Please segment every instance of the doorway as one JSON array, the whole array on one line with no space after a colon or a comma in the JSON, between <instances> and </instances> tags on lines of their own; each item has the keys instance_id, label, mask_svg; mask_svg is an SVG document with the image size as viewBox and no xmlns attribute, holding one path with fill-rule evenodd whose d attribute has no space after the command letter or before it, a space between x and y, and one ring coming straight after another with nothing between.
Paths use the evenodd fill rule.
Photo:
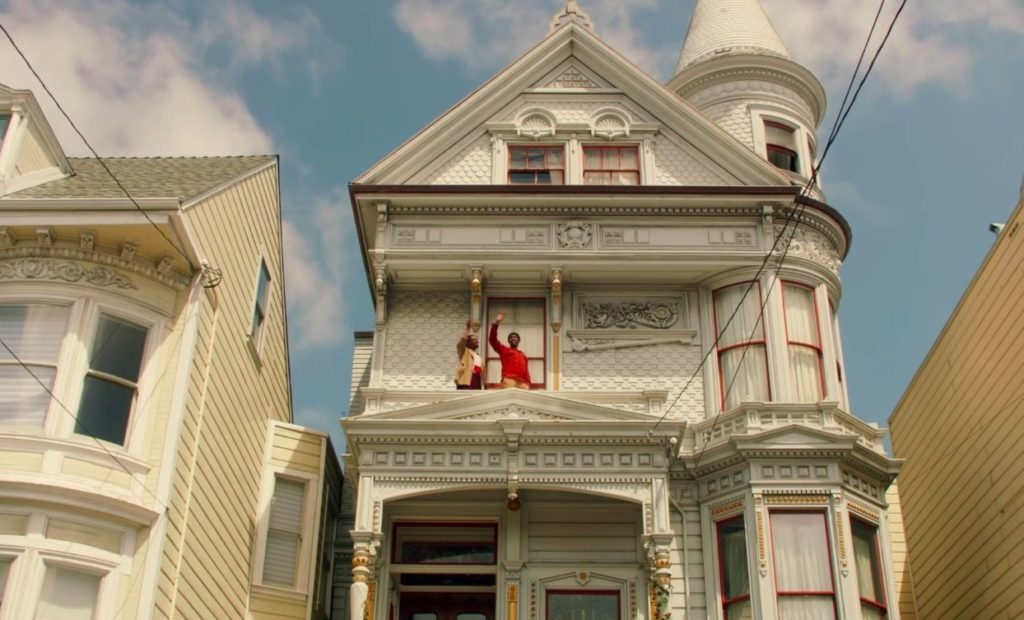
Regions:
<instances>
[{"instance_id":1,"label":"doorway","mask_svg":"<svg viewBox=\"0 0 1024 620\"><path fill-rule=\"evenodd\" d=\"M401 620L494 620L495 610L495 594L491 592L402 592L400 601Z\"/></svg>"}]
</instances>

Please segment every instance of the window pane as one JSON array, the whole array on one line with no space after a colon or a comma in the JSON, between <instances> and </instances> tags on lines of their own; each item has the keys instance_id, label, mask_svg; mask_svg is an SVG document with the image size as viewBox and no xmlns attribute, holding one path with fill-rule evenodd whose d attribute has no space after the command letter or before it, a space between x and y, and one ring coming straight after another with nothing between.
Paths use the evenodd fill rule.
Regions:
<instances>
[{"instance_id":1,"label":"window pane","mask_svg":"<svg viewBox=\"0 0 1024 620\"><path fill-rule=\"evenodd\" d=\"M265 554L264 559L263 582L268 584L288 586L294 586L301 539L302 513L306 486L304 482L278 477L275 481L274 491L271 501Z\"/></svg>"},{"instance_id":2,"label":"window pane","mask_svg":"<svg viewBox=\"0 0 1024 620\"><path fill-rule=\"evenodd\" d=\"M612 592L548 592L548 620L619 620L619 600L618 593Z\"/></svg>"},{"instance_id":3,"label":"window pane","mask_svg":"<svg viewBox=\"0 0 1024 620\"><path fill-rule=\"evenodd\" d=\"M562 171L558 170L553 170L548 173L550 177L550 184L564 184L564 176Z\"/></svg>"},{"instance_id":4,"label":"window pane","mask_svg":"<svg viewBox=\"0 0 1024 620\"><path fill-rule=\"evenodd\" d=\"M135 394L134 388L115 383L92 375L87 375L84 380L83 393L76 420L74 433L90 436L118 444L124 444L125 436Z\"/></svg>"},{"instance_id":5,"label":"window pane","mask_svg":"<svg viewBox=\"0 0 1024 620\"><path fill-rule=\"evenodd\" d=\"M488 525L408 525L397 526L395 543L396 547L395 561L399 563L416 564L494 564L496 560L496 538L495 529Z\"/></svg>"},{"instance_id":6,"label":"window pane","mask_svg":"<svg viewBox=\"0 0 1024 620\"><path fill-rule=\"evenodd\" d=\"M814 306L813 290L801 286L785 285L784 290L785 310L788 340L820 346L817 322L817 316Z\"/></svg>"},{"instance_id":7,"label":"window pane","mask_svg":"<svg viewBox=\"0 0 1024 620\"><path fill-rule=\"evenodd\" d=\"M880 564L875 529L860 522L853 520L852 524L854 544L854 551L860 596L880 603L885 601L881 584Z\"/></svg>"},{"instance_id":8,"label":"window pane","mask_svg":"<svg viewBox=\"0 0 1024 620\"><path fill-rule=\"evenodd\" d=\"M56 566L47 566L45 576L36 614L36 620L93 620L101 576Z\"/></svg>"},{"instance_id":9,"label":"window pane","mask_svg":"<svg viewBox=\"0 0 1024 620\"><path fill-rule=\"evenodd\" d=\"M770 146L767 149L768 159L772 164L779 168L795 172L799 172L797 156L794 152Z\"/></svg>"},{"instance_id":10,"label":"window pane","mask_svg":"<svg viewBox=\"0 0 1024 620\"><path fill-rule=\"evenodd\" d=\"M832 579L830 557L826 528L825 514L816 512L805 513L772 513L770 517L776 565L776 580L779 591L794 592L832 592ZM831 610L831 598L828 605Z\"/></svg>"},{"instance_id":11,"label":"window pane","mask_svg":"<svg viewBox=\"0 0 1024 620\"><path fill-rule=\"evenodd\" d=\"M620 149L619 152L620 160L618 166L619 169L636 170L638 169L638 156L637 149L633 148L627 148L625 149Z\"/></svg>"},{"instance_id":12,"label":"window pane","mask_svg":"<svg viewBox=\"0 0 1024 620\"><path fill-rule=\"evenodd\" d=\"M527 152L527 162L529 168L545 168L545 157L544 159L545 149L541 148L530 148Z\"/></svg>"},{"instance_id":13,"label":"window pane","mask_svg":"<svg viewBox=\"0 0 1024 620\"><path fill-rule=\"evenodd\" d=\"M748 599L731 604L726 607L726 620L753 620L752 606L751 601Z\"/></svg>"},{"instance_id":14,"label":"window pane","mask_svg":"<svg viewBox=\"0 0 1024 620\"><path fill-rule=\"evenodd\" d=\"M544 170L542 171L538 171L535 176L536 182L538 184L552 184L552 174L548 171Z\"/></svg>"},{"instance_id":15,"label":"window pane","mask_svg":"<svg viewBox=\"0 0 1024 620\"><path fill-rule=\"evenodd\" d=\"M563 153L561 148L549 148L547 151L547 161L550 168L558 168L562 166Z\"/></svg>"},{"instance_id":16,"label":"window pane","mask_svg":"<svg viewBox=\"0 0 1024 620\"><path fill-rule=\"evenodd\" d=\"M726 347L752 340L760 341L764 340L764 320L759 320L761 299L759 283L741 283L714 292L714 303L718 330L722 332L718 347ZM735 309L735 315L730 322Z\"/></svg>"},{"instance_id":17,"label":"window pane","mask_svg":"<svg viewBox=\"0 0 1024 620\"><path fill-rule=\"evenodd\" d=\"M796 151L795 136L794 130L780 124L765 122L765 140L767 144L783 146Z\"/></svg>"},{"instance_id":18,"label":"window pane","mask_svg":"<svg viewBox=\"0 0 1024 620\"><path fill-rule=\"evenodd\" d=\"M295 585L296 568L300 544L299 534L271 530L268 531L264 561L263 580L265 584L285 586L291 587Z\"/></svg>"},{"instance_id":19,"label":"window pane","mask_svg":"<svg viewBox=\"0 0 1024 620\"><path fill-rule=\"evenodd\" d=\"M779 617L784 620L834 620L836 616L832 597L821 597L799 596L797 597L780 597L778 601Z\"/></svg>"},{"instance_id":20,"label":"window pane","mask_svg":"<svg viewBox=\"0 0 1024 620\"><path fill-rule=\"evenodd\" d=\"M69 308L60 306L46 305L0 305L0 337L23 362L45 362L56 363L69 315ZM0 360L14 360L4 347L0 347Z\"/></svg>"},{"instance_id":21,"label":"window pane","mask_svg":"<svg viewBox=\"0 0 1024 620\"><path fill-rule=\"evenodd\" d=\"M536 177L533 172L512 172L510 175L510 183L517 184L534 184Z\"/></svg>"},{"instance_id":22,"label":"window pane","mask_svg":"<svg viewBox=\"0 0 1024 620\"><path fill-rule=\"evenodd\" d=\"M602 153L601 149L592 148L590 149L584 149L585 161L585 168L591 170L598 170L602 168Z\"/></svg>"},{"instance_id":23,"label":"window pane","mask_svg":"<svg viewBox=\"0 0 1024 620\"><path fill-rule=\"evenodd\" d=\"M518 148L512 147L510 153L510 167L514 169L521 169L526 167L526 150L522 148Z\"/></svg>"},{"instance_id":24,"label":"window pane","mask_svg":"<svg viewBox=\"0 0 1024 620\"><path fill-rule=\"evenodd\" d=\"M732 408L744 401L759 401L764 402L769 400L769 390L765 349L763 345L748 345L748 346L731 349L721 354L722 389L726 393L725 404L726 408Z\"/></svg>"},{"instance_id":25,"label":"window pane","mask_svg":"<svg viewBox=\"0 0 1024 620\"><path fill-rule=\"evenodd\" d=\"M807 347L796 345L790 345L789 350L790 371L794 390L794 397L797 402L818 402L822 396L822 389L820 373L820 358L817 350Z\"/></svg>"},{"instance_id":26,"label":"window pane","mask_svg":"<svg viewBox=\"0 0 1024 620\"><path fill-rule=\"evenodd\" d=\"M749 580L744 522L740 519L730 521L719 524L718 529L720 542L724 597L730 599L749 594Z\"/></svg>"},{"instance_id":27,"label":"window pane","mask_svg":"<svg viewBox=\"0 0 1024 620\"><path fill-rule=\"evenodd\" d=\"M50 402L50 395L28 371L19 365L0 365L0 425L24 425L41 427ZM32 373L52 391L57 369L43 366L30 366Z\"/></svg>"},{"instance_id":28,"label":"window pane","mask_svg":"<svg viewBox=\"0 0 1024 620\"><path fill-rule=\"evenodd\" d=\"M137 381L141 365L147 330L141 326L106 315L101 315L91 357L90 368L108 374L133 382Z\"/></svg>"},{"instance_id":29,"label":"window pane","mask_svg":"<svg viewBox=\"0 0 1024 620\"><path fill-rule=\"evenodd\" d=\"M0 143L2 143L10 119L10 115L0 115Z\"/></svg>"},{"instance_id":30,"label":"window pane","mask_svg":"<svg viewBox=\"0 0 1024 620\"><path fill-rule=\"evenodd\" d=\"M876 607L866 604L862 604L862 616L863 620L884 620L888 617L886 612Z\"/></svg>"}]
</instances>

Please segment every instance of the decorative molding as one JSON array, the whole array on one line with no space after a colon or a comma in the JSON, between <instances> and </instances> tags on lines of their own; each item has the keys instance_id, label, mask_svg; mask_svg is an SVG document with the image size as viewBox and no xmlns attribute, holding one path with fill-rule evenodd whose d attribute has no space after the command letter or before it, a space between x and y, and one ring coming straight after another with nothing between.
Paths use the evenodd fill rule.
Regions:
<instances>
[{"instance_id":1,"label":"decorative molding","mask_svg":"<svg viewBox=\"0 0 1024 620\"><path fill-rule=\"evenodd\" d=\"M844 526L845 519L839 504L836 508L837 543L838 545L841 572L846 577L849 573L849 563L847 555L846 545L845 524Z\"/></svg>"},{"instance_id":2,"label":"decorative molding","mask_svg":"<svg viewBox=\"0 0 1024 620\"><path fill-rule=\"evenodd\" d=\"M146 278L153 280L176 290L183 290L187 287L189 282L188 278L176 272L163 273L152 267L138 262L124 261L120 257L97 251L88 252L75 247L53 247L25 246L2 249L2 235L0 235L0 261L16 261L20 259L47 259L88 262L136 273ZM138 288L133 285L125 288Z\"/></svg>"},{"instance_id":3,"label":"decorative molding","mask_svg":"<svg viewBox=\"0 0 1024 620\"><path fill-rule=\"evenodd\" d=\"M591 134L595 137L599 137L611 140L620 137L628 137L630 133L630 126L627 118L622 113L607 111L593 118L591 125Z\"/></svg>"},{"instance_id":4,"label":"decorative molding","mask_svg":"<svg viewBox=\"0 0 1024 620\"><path fill-rule=\"evenodd\" d=\"M91 252L95 250L97 235L96 231L86 230L80 231L80 250L87 252Z\"/></svg>"},{"instance_id":5,"label":"decorative molding","mask_svg":"<svg viewBox=\"0 0 1024 620\"><path fill-rule=\"evenodd\" d=\"M556 131L556 121L553 115L549 111L538 108L531 108L524 111L519 117L515 124L517 136L524 136L536 140L545 137L553 136Z\"/></svg>"},{"instance_id":6,"label":"decorative molding","mask_svg":"<svg viewBox=\"0 0 1024 620\"><path fill-rule=\"evenodd\" d=\"M877 511L851 500L847 500L846 503L849 512L856 514L857 516L865 519L876 525L881 522L881 514Z\"/></svg>"},{"instance_id":7,"label":"decorative molding","mask_svg":"<svg viewBox=\"0 0 1024 620\"><path fill-rule=\"evenodd\" d=\"M557 225L557 237L560 249L582 249L592 247L594 225L589 223L578 221L571 221Z\"/></svg>"},{"instance_id":8,"label":"decorative molding","mask_svg":"<svg viewBox=\"0 0 1024 620\"><path fill-rule=\"evenodd\" d=\"M765 533L764 514L762 506L762 496L755 493L754 498L755 521L758 547L758 553L759 571L762 577L767 576L768 568Z\"/></svg>"},{"instance_id":9,"label":"decorative molding","mask_svg":"<svg viewBox=\"0 0 1024 620\"><path fill-rule=\"evenodd\" d=\"M595 89L600 87L575 66L570 66L558 76L546 84L544 88L573 89Z\"/></svg>"},{"instance_id":10,"label":"decorative molding","mask_svg":"<svg viewBox=\"0 0 1024 620\"><path fill-rule=\"evenodd\" d=\"M742 497L734 500L712 505L710 512L711 517L714 518L720 517L731 513L741 511L745 505L745 501Z\"/></svg>"},{"instance_id":11,"label":"decorative molding","mask_svg":"<svg viewBox=\"0 0 1024 620\"><path fill-rule=\"evenodd\" d=\"M829 503L829 496L818 494L793 494L779 495L766 493L764 497L765 503L770 506L802 505L827 506Z\"/></svg>"},{"instance_id":12,"label":"decorative molding","mask_svg":"<svg viewBox=\"0 0 1024 620\"><path fill-rule=\"evenodd\" d=\"M784 253L788 257L793 256L807 259L820 264L828 269L834 274L838 274L841 262L837 251L834 245L820 233L796 225L790 232L786 233L788 237L788 247L785 243L776 250L776 254L780 256ZM782 235L785 227L776 225L775 230L777 235Z\"/></svg>"},{"instance_id":13,"label":"decorative molding","mask_svg":"<svg viewBox=\"0 0 1024 620\"><path fill-rule=\"evenodd\" d=\"M583 300L580 304L583 319L579 327L586 329L635 329L643 327L661 330L668 329L677 323L680 315L680 305L678 300L658 300L634 302L593 301Z\"/></svg>"},{"instance_id":14,"label":"decorative molding","mask_svg":"<svg viewBox=\"0 0 1024 620\"><path fill-rule=\"evenodd\" d=\"M5 227L0 227L0 248L12 248L17 242L18 238L12 229Z\"/></svg>"},{"instance_id":15,"label":"decorative molding","mask_svg":"<svg viewBox=\"0 0 1024 620\"><path fill-rule=\"evenodd\" d=\"M102 287L109 286L122 289L134 289L138 288L130 279L109 268L99 266L88 268L76 262L64 261L34 257L0 262L0 280L61 280L67 282L77 282L83 280L93 285Z\"/></svg>"},{"instance_id":16,"label":"decorative molding","mask_svg":"<svg viewBox=\"0 0 1024 620\"><path fill-rule=\"evenodd\" d=\"M55 234L52 227L39 227L36 231L38 245L42 247L52 247L55 240Z\"/></svg>"},{"instance_id":17,"label":"decorative molding","mask_svg":"<svg viewBox=\"0 0 1024 620\"><path fill-rule=\"evenodd\" d=\"M127 240L122 243L120 250L120 258L126 262L130 262L134 261L138 251L138 242Z\"/></svg>"}]
</instances>

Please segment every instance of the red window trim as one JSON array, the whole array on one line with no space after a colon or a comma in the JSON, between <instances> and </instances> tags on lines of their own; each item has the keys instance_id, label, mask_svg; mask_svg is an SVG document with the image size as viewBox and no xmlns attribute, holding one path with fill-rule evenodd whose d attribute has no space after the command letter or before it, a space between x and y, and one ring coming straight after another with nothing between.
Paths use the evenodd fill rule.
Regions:
<instances>
[{"instance_id":1,"label":"red window trim","mask_svg":"<svg viewBox=\"0 0 1024 620\"><path fill-rule=\"evenodd\" d=\"M746 600L751 600L749 566L748 562L747 586L748 590L747 594L731 598L726 598L726 589L724 567L724 549L722 543L721 526L730 523L738 521L743 523L744 527L744 535L746 535L746 526L743 513L715 522L715 526L718 558L719 582L721 592L722 606L724 617L728 617L728 607L732 604Z\"/></svg>"},{"instance_id":2,"label":"red window trim","mask_svg":"<svg viewBox=\"0 0 1024 620\"><path fill-rule=\"evenodd\" d=\"M771 532L771 540L773 564L774 583L776 594L776 606L780 597L795 597L799 596L816 597L830 596L832 600L834 613L834 618L839 619L838 604L836 593L835 568L832 556L832 543L829 529L828 510L778 509L769 511L769 528ZM774 534L774 526L771 516L775 514L816 514L821 516L826 538L830 580L832 587L831 591L795 591L781 590L778 581L778 571L774 569L778 565Z\"/></svg>"},{"instance_id":3,"label":"red window trim","mask_svg":"<svg viewBox=\"0 0 1024 620\"><path fill-rule=\"evenodd\" d=\"M553 183L551 185L563 185L567 184L566 170L566 156L564 144L509 144L507 147L507 183L511 185L537 185L537 183L514 183L512 180L512 173L533 173L556 170L562 172L562 182L557 184ZM538 148L545 149L544 160L545 167L541 168L512 168L512 154L514 149L532 149ZM562 152L562 162L561 167L552 167L548 166L548 150L557 150Z\"/></svg>"},{"instance_id":4,"label":"red window trim","mask_svg":"<svg viewBox=\"0 0 1024 620\"><path fill-rule=\"evenodd\" d=\"M725 408L727 399L725 374L722 364L722 354L738 348L752 346L761 346L764 353L766 373L765 380L768 390L767 400L772 400L772 393L770 379L770 369L767 351L766 327L763 315L760 321L762 338L758 340L750 340L727 346L717 345L717 360L719 380L721 408ZM731 284L712 290L712 311L714 319L715 335L715 342L719 341L722 333L719 326L718 310L715 301L715 295L721 291L737 286L755 284L758 292L758 307L762 308L764 302L760 282L756 280L747 280Z\"/></svg>"},{"instance_id":5,"label":"red window trim","mask_svg":"<svg viewBox=\"0 0 1024 620\"><path fill-rule=\"evenodd\" d=\"M858 595L861 603L869 605L888 615L888 607L886 602L888 597L882 564L882 551L878 524L872 523L866 520L850 516L850 523L851 537L855 537L855 524L869 529L873 531L873 540L875 547L875 553L872 579L876 579L875 585L881 593L883 597L883 601L878 601L866 598L860 594L858 585Z\"/></svg>"},{"instance_id":6,"label":"red window trim","mask_svg":"<svg viewBox=\"0 0 1024 620\"><path fill-rule=\"evenodd\" d=\"M615 595L616 599L616 617L621 620L621 604L622 606L621 592L617 590L601 590L579 589L545 589L545 612L544 616L546 620L550 618L550 595L555 594L588 595Z\"/></svg>"},{"instance_id":7,"label":"red window trim","mask_svg":"<svg viewBox=\"0 0 1024 620\"><path fill-rule=\"evenodd\" d=\"M531 374L532 381L530 385L531 389L537 389L542 390L546 389L548 350L547 313L547 299L543 297L488 297L485 314L488 322L487 327L488 332L481 340L481 346L487 346L483 360L484 367L483 371L485 379L489 362L493 360L500 360L499 356L495 353L487 340L493 319L491 315L491 301L537 301L541 304L543 315L543 355L539 357L527 355L527 362L540 359L542 363L542 370L543 374L540 382ZM489 382L484 385L484 389L499 389L501 381L496 382Z\"/></svg>"},{"instance_id":8,"label":"red window trim","mask_svg":"<svg viewBox=\"0 0 1024 620\"><path fill-rule=\"evenodd\" d=\"M786 332L787 347L794 346L815 350L817 354L819 382L819 393L821 400L827 397L827 387L825 379L823 356L823 345L820 316L817 304L817 293L814 287L793 280L782 280L783 316L783 321ZM789 335L788 322L788 307L786 301L786 285L803 288L810 291L814 313L818 344L792 340Z\"/></svg>"},{"instance_id":9,"label":"red window trim","mask_svg":"<svg viewBox=\"0 0 1024 620\"><path fill-rule=\"evenodd\" d=\"M470 527L489 528L492 532L492 539L494 546L494 553L495 561L483 564L439 563L422 564L426 566L489 566L497 564L499 558L498 535L498 524L493 521L463 521L409 520L394 520L391 525L391 564L403 564L398 559L397 534L399 527L437 527L460 528Z\"/></svg>"},{"instance_id":10,"label":"red window trim","mask_svg":"<svg viewBox=\"0 0 1024 620\"><path fill-rule=\"evenodd\" d=\"M637 181L635 185L641 185L640 162L640 151L639 144L626 144L608 145L584 144L582 148L583 157L582 178L584 183L588 172L617 173L635 173ZM630 168L587 168L587 151L613 151L620 152L626 150L631 150L635 152L637 165L636 169ZM601 160L603 165L605 161L605 156L602 152ZM621 154L618 158L621 164Z\"/></svg>"}]
</instances>

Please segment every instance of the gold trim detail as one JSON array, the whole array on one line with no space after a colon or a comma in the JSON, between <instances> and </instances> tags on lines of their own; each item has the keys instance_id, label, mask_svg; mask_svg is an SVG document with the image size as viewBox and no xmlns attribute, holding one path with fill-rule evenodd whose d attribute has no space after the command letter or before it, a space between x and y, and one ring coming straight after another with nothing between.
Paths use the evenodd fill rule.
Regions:
<instances>
[{"instance_id":1,"label":"gold trim detail","mask_svg":"<svg viewBox=\"0 0 1024 620\"><path fill-rule=\"evenodd\" d=\"M760 567L762 574L766 574L767 570L766 543L764 529L764 519L762 510L757 510L755 514L756 516L756 521L759 559Z\"/></svg>"},{"instance_id":2,"label":"gold trim detail","mask_svg":"<svg viewBox=\"0 0 1024 620\"><path fill-rule=\"evenodd\" d=\"M376 599L377 581L370 581L368 584L368 595L365 608L364 620L372 620L375 616L375 607Z\"/></svg>"},{"instance_id":3,"label":"gold trim detail","mask_svg":"<svg viewBox=\"0 0 1024 620\"><path fill-rule=\"evenodd\" d=\"M872 522L877 525L881 522L881 514L876 511L851 500L846 501L849 511Z\"/></svg>"},{"instance_id":4,"label":"gold trim detail","mask_svg":"<svg viewBox=\"0 0 1024 620\"><path fill-rule=\"evenodd\" d=\"M765 495L765 501L768 506L789 505L812 505L819 506L823 505L827 506L829 503L829 496L825 495Z\"/></svg>"},{"instance_id":5,"label":"gold trim detail","mask_svg":"<svg viewBox=\"0 0 1024 620\"><path fill-rule=\"evenodd\" d=\"M513 583L508 585L508 592L507 596L508 604L508 611L507 620L515 620L517 616L518 589L517 584Z\"/></svg>"},{"instance_id":6,"label":"gold trim detail","mask_svg":"<svg viewBox=\"0 0 1024 620\"><path fill-rule=\"evenodd\" d=\"M839 554L842 573L845 575L848 574L848 562L846 546L846 540L844 524L845 518L841 511L837 510L836 513L836 520Z\"/></svg>"},{"instance_id":7,"label":"gold trim detail","mask_svg":"<svg viewBox=\"0 0 1024 620\"><path fill-rule=\"evenodd\" d=\"M711 510L711 517L717 517L743 508L744 504L744 499L741 498L715 507Z\"/></svg>"},{"instance_id":8,"label":"gold trim detail","mask_svg":"<svg viewBox=\"0 0 1024 620\"><path fill-rule=\"evenodd\" d=\"M553 349L552 354L553 387L554 391L560 390L560 337L558 334L552 334L552 345Z\"/></svg>"}]
</instances>

